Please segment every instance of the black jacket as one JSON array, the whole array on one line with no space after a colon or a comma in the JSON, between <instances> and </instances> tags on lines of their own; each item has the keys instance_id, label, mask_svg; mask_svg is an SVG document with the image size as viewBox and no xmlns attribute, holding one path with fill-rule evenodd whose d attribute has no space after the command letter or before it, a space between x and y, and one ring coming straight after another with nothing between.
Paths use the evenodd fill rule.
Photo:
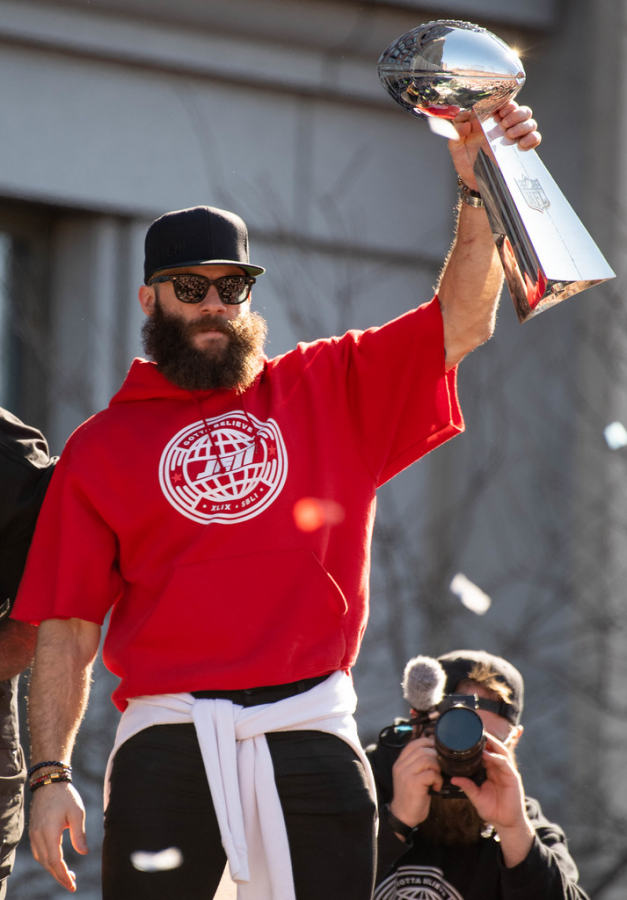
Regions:
<instances>
[{"instance_id":1,"label":"black jacket","mask_svg":"<svg viewBox=\"0 0 627 900\"><path fill-rule=\"evenodd\" d=\"M527 814L536 832L534 843L526 859L514 868L505 868L498 840L494 835L483 837L474 845L459 847L436 845L421 837L419 827L407 844L397 837L384 816L380 817L378 848L377 886L374 900L417 900L424 897L436 897L442 900L562 900L587 900L587 895L578 885L578 871L568 849L564 832L545 818L537 801L526 797ZM393 798L392 767L401 750L373 744L366 751L374 772L381 807Z\"/></svg>"},{"instance_id":2,"label":"black jacket","mask_svg":"<svg viewBox=\"0 0 627 900\"><path fill-rule=\"evenodd\" d=\"M56 461L49 458L47 445L40 432L25 425L13 415L0 408L0 655L2 651L3 628L6 636L6 623L16 595L39 510ZM26 767L19 740L17 692L18 692L18 675L0 682L0 836L0 895L12 866L12 857L23 830L23 784L26 778Z\"/></svg>"},{"instance_id":3,"label":"black jacket","mask_svg":"<svg viewBox=\"0 0 627 900\"><path fill-rule=\"evenodd\" d=\"M56 458L50 459L46 442L39 431L24 424L9 412L0 407L0 621L8 615L15 599L40 506L53 471Z\"/></svg>"}]
</instances>

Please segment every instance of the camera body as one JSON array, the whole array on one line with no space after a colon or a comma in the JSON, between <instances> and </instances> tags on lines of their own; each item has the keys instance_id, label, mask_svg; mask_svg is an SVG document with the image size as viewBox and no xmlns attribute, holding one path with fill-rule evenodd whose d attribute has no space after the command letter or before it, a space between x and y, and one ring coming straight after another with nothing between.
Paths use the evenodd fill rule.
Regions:
<instances>
[{"instance_id":1,"label":"camera body","mask_svg":"<svg viewBox=\"0 0 627 900\"><path fill-rule=\"evenodd\" d=\"M453 694L446 697L428 711L418 713L416 717L408 721L400 721L382 730L379 740L387 746L401 747L414 738L423 735L433 735L439 764L443 777L443 786L438 792L430 788L430 792L445 799L466 797L462 790L450 782L451 777L469 777L479 786L487 779L482 760L486 739L481 719L476 710L488 704L476 695Z\"/></svg>"}]
</instances>

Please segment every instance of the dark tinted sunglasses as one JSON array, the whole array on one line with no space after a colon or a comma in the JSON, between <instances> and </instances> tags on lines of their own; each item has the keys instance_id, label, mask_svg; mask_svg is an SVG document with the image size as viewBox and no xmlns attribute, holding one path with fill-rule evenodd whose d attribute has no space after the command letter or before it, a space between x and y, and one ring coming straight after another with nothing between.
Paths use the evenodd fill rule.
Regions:
<instances>
[{"instance_id":1,"label":"dark tinted sunglasses","mask_svg":"<svg viewBox=\"0 0 627 900\"><path fill-rule=\"evenodd\" d=\"M185 273L156 276L147 281L149 286L158 283L172 282L176 298L182 303L195 304L202 302L206 297L211 285L215 286L221 301L228 305L239 305L248 299L252 285L257 281L254 277L245 275L228 275L214 280L198 274Z\"/></svg>"}]
</instances>

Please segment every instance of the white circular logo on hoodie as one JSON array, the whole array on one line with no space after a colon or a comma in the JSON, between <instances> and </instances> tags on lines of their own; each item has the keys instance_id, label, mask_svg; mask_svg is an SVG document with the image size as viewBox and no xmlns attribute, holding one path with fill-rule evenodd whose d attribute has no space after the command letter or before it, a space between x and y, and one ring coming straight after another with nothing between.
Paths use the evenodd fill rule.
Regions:
<instances>
[{"instance_id":1,"label":"white circular logo on hoodie","mask_svg":"<svg viewBox=\"0 0 627 900\"><path fill-rule=\"evenodd\" d=\"M177 511L197 523L233 523L255 517L269 506L282 490L287 474L287 456L281 432L276 422L270 418L264 423L242 410L209 419L202 419L179 431L166 446L160 461L159 478L164 495Z\"/></svg>"}]
</instances>

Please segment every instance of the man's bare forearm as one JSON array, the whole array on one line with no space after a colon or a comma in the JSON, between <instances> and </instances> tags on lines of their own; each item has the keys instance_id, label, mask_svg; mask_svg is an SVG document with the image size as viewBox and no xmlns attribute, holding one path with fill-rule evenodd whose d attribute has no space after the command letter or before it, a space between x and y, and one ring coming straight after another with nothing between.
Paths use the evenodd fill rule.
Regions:
<instances>
[{"instance_id":1,"label":"man's bare forearm","mask_svg":"<svg viewBox=\"0 0 627 900\"><path fill-rule=\"evenodd\" d=\"M92 665L98 649L100 633L100 626L78 619L59 620L51 619L40 624L29 694L29 726L31 737L31 761L35 763L47 760L69 762L77 732L88 702Z\"/></svg>"},{"instance_id":2,"label":"man's bare forearm","mask_svg":"<svg viewBox=\"0 0 627 900\"><path fill-rule=\"evenodd\" d=\"M503 282L503 270L485 211L469 207L461 202L455 241L441 275L438 290L444 325L444 335L447 369L457 364L464 356L489 339L494 331L497 309Z\"/></svg>"},{"instance_id":3,"label":"man's bare forearm","mask_svg":"<svg viewBox=\"0 0 627 900\"><path fill-rule=\"evenodd\" d=\"M37 627L12 619L6 619L0 627L0 681L14 677L30 666L34 655L37 633Z\"/></svg>"},{"instance_id":4,"label":"man's bare forearm","mask_svg":"<svg viewBox=\"0 0 627 900\"><path fill-rule=\"evenodd\" d=\"M494 330L497 307L503 282L502 269L485 210L462 203L454 245L443 270L438 291L443 314L446 361L447 369L457 364L465 355L490 338ZM449 148L457 174L464 184L473 191L478 189L474 169L478 151L488 146L480 124L474 115L462 115L455 121L459 139L449 142ZM517 143L520 150L530 150L539 145L541 138L530 110L511 101L501 108L497 114L507 139Z\"/></svg>"}]
</instances>

